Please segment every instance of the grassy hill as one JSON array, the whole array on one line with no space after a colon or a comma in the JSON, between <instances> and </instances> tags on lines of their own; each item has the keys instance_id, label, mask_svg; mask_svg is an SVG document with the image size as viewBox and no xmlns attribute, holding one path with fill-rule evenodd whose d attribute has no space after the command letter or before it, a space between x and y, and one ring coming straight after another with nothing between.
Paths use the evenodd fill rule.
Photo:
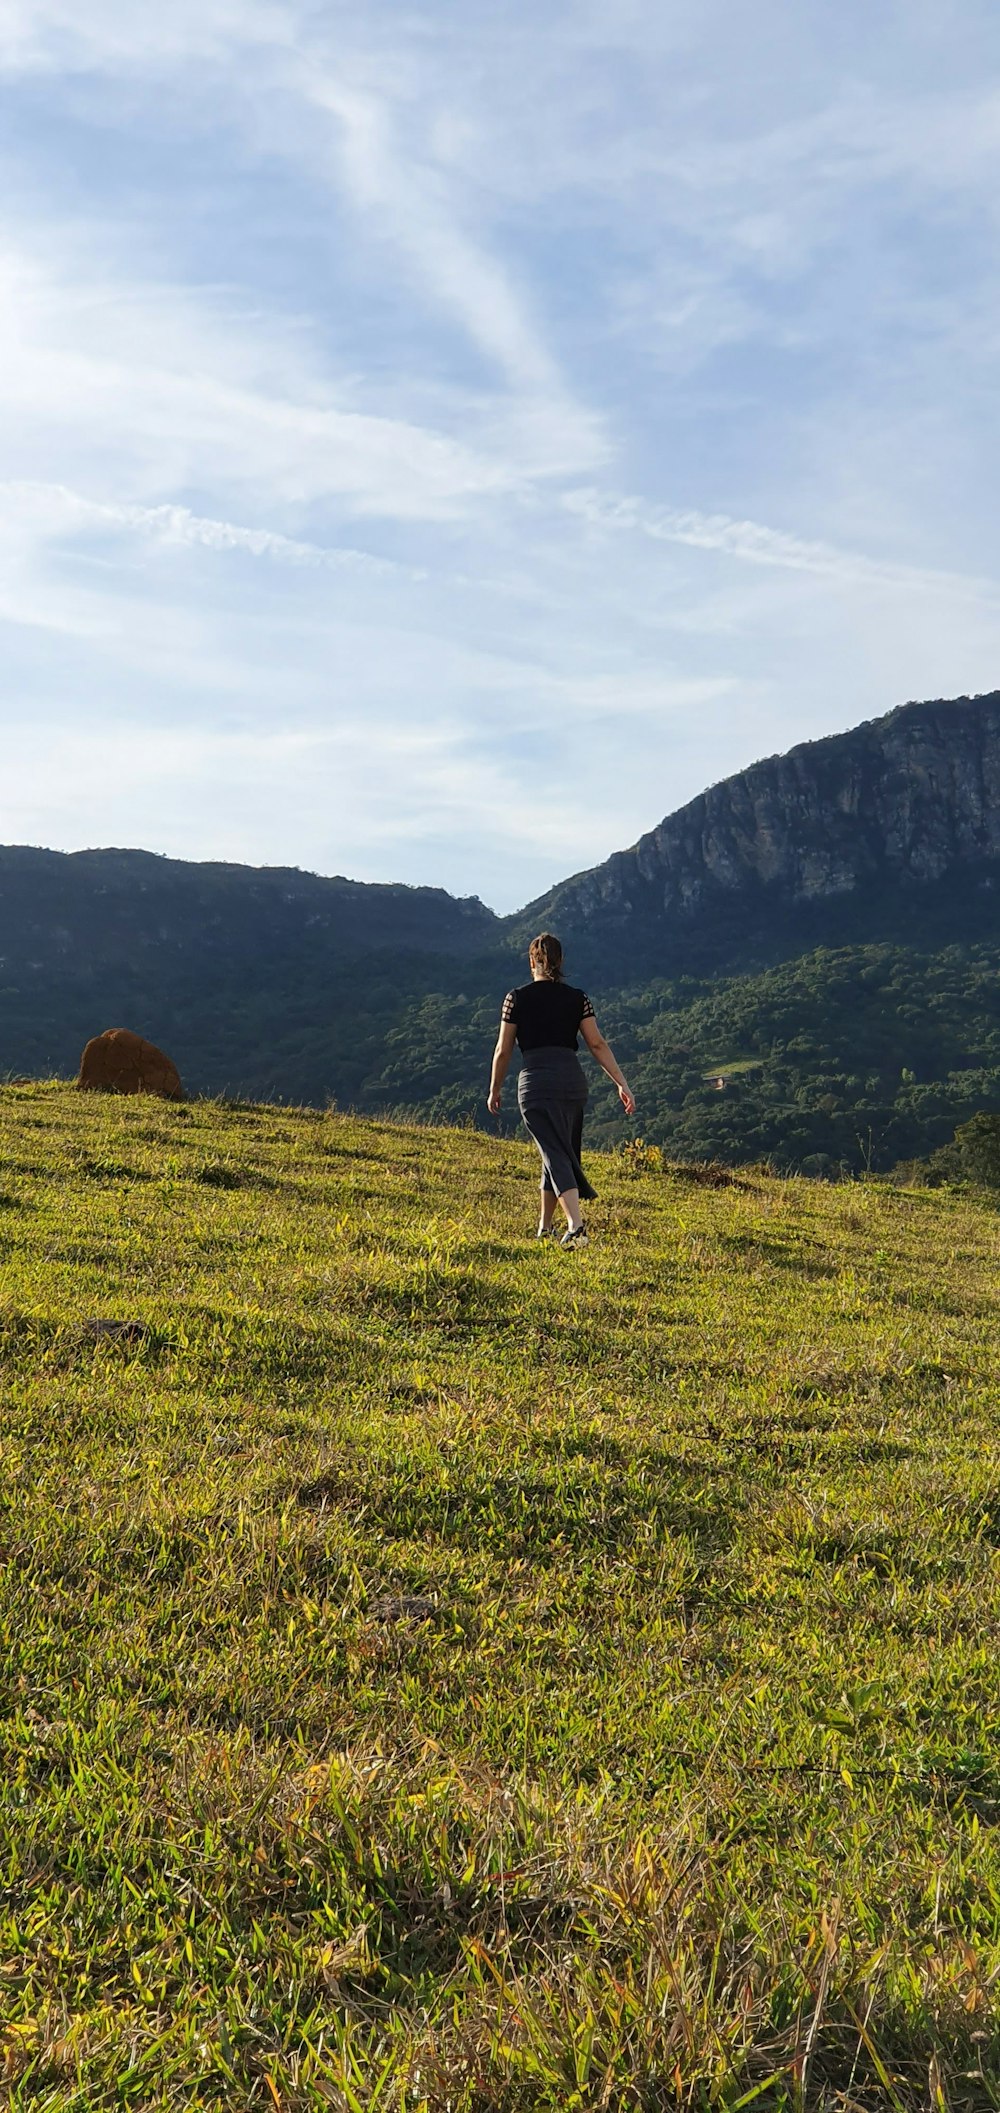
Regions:
<instances>
[{"instance_id":1,"label":"grassy hill","mask_svg":"<svg viewBox=\"0 0 1000 2113\"><path fill-rule=\"evenodd\" d=\"M286 1109L82 1100L63 1086L1 1091L3 1890L0 1900L0 2071L4 2106L54 2109L256 2107L514 2113L536 2108L980 2109L1000 2104L996 1993L1000 1971L1000 1385L996 1364L1000 1220L961 1195L732 1175L726 1184L596 1157L595 1244L578 1257L532 1244L534 1166L522 1143Z\"/></svg>"}]
</instances>

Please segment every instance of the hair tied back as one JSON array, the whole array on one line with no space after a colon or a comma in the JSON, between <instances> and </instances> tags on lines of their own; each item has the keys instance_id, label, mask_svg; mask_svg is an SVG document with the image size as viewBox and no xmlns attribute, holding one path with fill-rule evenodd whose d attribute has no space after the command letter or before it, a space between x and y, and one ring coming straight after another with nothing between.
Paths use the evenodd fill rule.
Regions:
<instances>
[{"instance_id":1,"label":"hair tied back","mask_svg":"<svg viewBox=\"0 0 1000 2113\"><path fill-rule=\"evenodd\" d=\"M545 979L555 982L561 981L563 977L563 951L560 941L552 933L542 933L532 941L529 950L529 962L533 971L538 971Z\"/></svg>"}]
</instances>

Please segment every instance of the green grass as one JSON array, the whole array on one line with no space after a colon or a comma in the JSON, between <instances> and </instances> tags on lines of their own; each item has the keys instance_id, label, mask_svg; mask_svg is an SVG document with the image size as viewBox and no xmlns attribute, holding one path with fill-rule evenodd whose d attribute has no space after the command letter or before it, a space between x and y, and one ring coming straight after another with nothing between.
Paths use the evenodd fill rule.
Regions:
<instances>
[{"instance_id":1,"label":"green grass","mask_svg":"<svg viewBox=\"0 0 1000 2113\"><path fill-rule=\"evenodd\" d=\"M286 1110L103 1100L42 1085L0 1092L3 1893L0 1897L0 2102L11 2109L257 2107L513 2113L532 2108L975 2109L1000 2106L1000 1557L999 1217L959 1194L780 1181L749 1169L726 1186L595 1157L594 1245L580 1256L534 1246L533 1155L520 1143Z\"/></svg>"},{"instance_id":2,"label":"green grass","mask_svg":"<svg viewBox=\"0 0 1000 2113\"><path fill-rule=\"evenodd\" d=\"M712 1065L700 1075L707 1080L722 1076L728 1079L746 1075L763 1067L764 1061L762 1057L736 1059L730 1062L721 1061Z\"/></svg>"}]
</instances>

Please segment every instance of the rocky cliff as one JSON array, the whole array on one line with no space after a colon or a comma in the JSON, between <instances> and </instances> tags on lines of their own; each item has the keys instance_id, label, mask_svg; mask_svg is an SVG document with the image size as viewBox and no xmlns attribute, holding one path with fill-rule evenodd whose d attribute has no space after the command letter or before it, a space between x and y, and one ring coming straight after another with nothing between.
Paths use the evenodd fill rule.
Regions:
<instances>
[{"instance_id":1,"label":"rocky cliff","mask_svg":"<svg viewBox=\"0 0 1000 2113\"><path fill-rule=\"evenodd\" d=\"M624 936L646 947L658 930L666 947L749 931L786 925L796 914L820 913L852 895L868 902L957 876L992 883L992 867L1000 868L1000 692L972 698L909 704L849 732L802 745L724 780L669 817L631 848L559 886L516 918L518 934L545 921L588 948Z\"/></svg>"}]
</instances>

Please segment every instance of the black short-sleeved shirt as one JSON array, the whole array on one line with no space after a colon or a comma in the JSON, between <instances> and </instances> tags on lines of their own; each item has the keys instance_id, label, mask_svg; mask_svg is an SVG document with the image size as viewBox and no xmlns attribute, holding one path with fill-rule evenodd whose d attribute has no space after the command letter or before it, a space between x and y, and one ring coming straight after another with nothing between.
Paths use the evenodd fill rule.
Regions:
<instances>
[{"instance_id":1,"label":"black short-sleeved shirt","mask_svg":"<svg viewBox=\"0 0 1000 2113\"><path fill-rule=\"evenodd\" d=\"M594 1017L594 1009L588 996L580 988L545 980L531 982L508 992L503 1002L501 1017L504 1023L516 1025L516 1041L523 1052L545 1047L564 1047L575 1051L578 1046L578 1033L582 1020Z\"/></svg>"}]
</instances>

